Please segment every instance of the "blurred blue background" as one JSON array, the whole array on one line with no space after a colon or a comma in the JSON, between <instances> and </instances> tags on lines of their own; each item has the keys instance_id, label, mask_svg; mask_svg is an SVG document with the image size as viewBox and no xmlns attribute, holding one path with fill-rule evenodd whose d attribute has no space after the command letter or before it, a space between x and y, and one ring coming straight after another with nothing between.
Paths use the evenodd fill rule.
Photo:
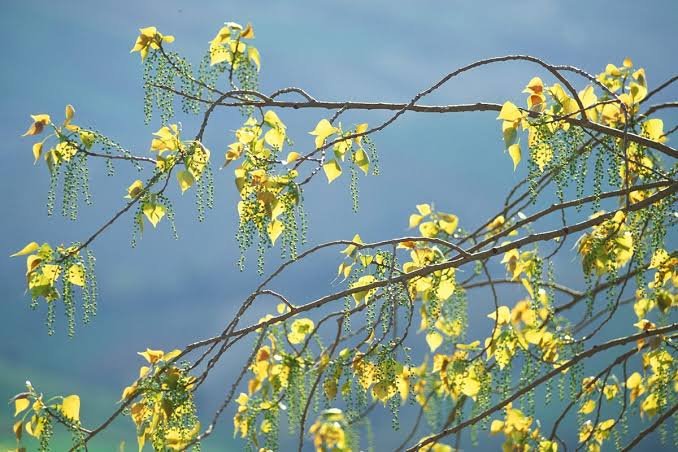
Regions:
<instances>
[{"instance_id":1,"label":"blurred blue background","mask_svg":"<svg viewBox=\"0 0 678 452\"><path fill-rule=\"evenodd\" d=\"M531 54L557 64L574 64L594 74L627 56L646 69L651 87L675 74L677 2L673 1L639 2L543 1L428 1L424 2L362 1L137 1L121 0L114 2L5 0L0 6L0 35L4 48L0 126L4 157L0 170L1 205L0 255L7 256L30 241L68 243L87 237L122 204L126 188L139 175L128 165L118 165L115 177L107 177L101 161L91 164L92 207L82 207L77 223L45 212L49 177L45 164L33 165L30 139L20 137L29 124L29 114L46 112L59 119L67 102L76 106L76 124L99 129L139 155L145 154L159 120L144 126L139 54L128 54L140 27L152 25L177 38L172 47L197 64L223 21L253 22L262 59L261 88L264 93L290 85L302 87L321 100L404 101L455 68L485 57L520 53ZM180 241L173 240L166 222L145 234L135 250L129 246L133 221L125 216L93 244L98 266L100 301L98 316L90 326L78 325L75 339L67 339L64 315L59 310L55 337L46 336L44 305L34 313L24 292L23 259L0 258L0 315L0 401L22 390L26 379L48 394L79 393L83 398L82 417L89 426L100 422L119 398L121 389L135 378L141 359L135 353L148 347L168 350L217 333L259 279L252 257L244 274L237 271L235 192L231 169L215 173L216 205L204 224L197 224L193 193L182 196L173 188ZM318 180L306 192L306 206L310 216L309 243L351 237L358 231L366 241L406 234L407 218L417 203L434 201L441 210L458 214L464 226L473 227L501 206L506 190L525 175L525 164L515 174L503 147L495 113L444 115L407 114L376 138L383 175L360 179L360 213L352 213L347 177L329 186ZM552 80L529 63L505 63L463 75L423 103L502 102L508 98L523 104L522 88L534 74ZM298 303L328 291L339 260L331 251L278 283ZM236 111L216 113L205 140L218 164L242 119ZM308 132L326 111L279 112L298 148L306 149L313 144ZM220 401L233 373L221 366L198 401L205 414ZM122 419L89 450L113 450L123 438L135 449L131 420ZM230 411L203 450L239 450L240 443L231 439L232 424ZM395 445L387 409L375 424L380 451ZM481 298L470 307L470 327L484 327L491 302ZM10 407L5 405L0 414L0 446L12 447ZM554 262L565 280L578 281L581 273L570 255ZM366 121L373 125L387 116L379 113L351 113L342 118L345 124ZM179 117L190 136L196 118ZM275 250L267 257L268 270L280 261ZM655 438L642 443L644 448L658 447ZM248 348L234 350L244 360ZM676 97L675 87L664 97ZM407 425L407 410L400 421Z\"/></svg>"}]
</instances>

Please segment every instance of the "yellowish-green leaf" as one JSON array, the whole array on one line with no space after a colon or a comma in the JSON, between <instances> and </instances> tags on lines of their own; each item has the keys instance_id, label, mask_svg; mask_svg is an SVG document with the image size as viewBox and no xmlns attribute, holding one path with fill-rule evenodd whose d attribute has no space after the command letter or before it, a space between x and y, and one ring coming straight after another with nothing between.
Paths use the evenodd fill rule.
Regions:
<instances>
[{"instance_id":1,"label":"yellowish-green leaf","mask_svg":"<svg viewBox=\"0 0 678 452\"><path fill-rule=\"evenodd\" d=\"M500 306L496 312L490 313L487 317L496 321L498 325L507 324L509 323L511 317L510 310L507 306Z\"/></svg>"},{"instance_id":2,"label":"yellowish-green leaf","mask_svg":"<svg viewBox=\"0 0 678 452\"><path fill-rule=\"evenodd\" d=\"M284 142L285 138L285 134L284 129L278 128L272 128L267 131L264 137L266 143L273 147L277 149L282 149Z\"/></svg>"},{"instance_id":3,"label":"yellowish-green leaf","mask_svg":"<svg viewBox=\"0 0 678 452\"><path fill-rule=\"evenodd\" d=\"M596 402L594 400L590 399L589 398L582 406L579 410L579 413L584 414L590 414L594 410L596 406Z\"/></svg>"},{"instance_id":4,"label":"yellowish-green leaf","mask_svg":"<svg viewBox=\"0 0 678 452\"><path fill-rule=\"evenodd\" d=\"M279 220L273 220L268 224L267 228L267 232L270 239L273 244L275 244L276 239L279 237L284 229L284 224Z\"/></svg>"},{"instance_id":5,"label":"yellowish-green leaf","mask_svg":"<svg viewBox=\"0 0 678 452\"><path fill-rule=\"evenodd\" d=\"M166 210L164 206L160 204L150 203L146 203L143 207L142 211L151 224L155 227L160 220L165 216Z\"/></svg>"},{"instance_id":6,"label":"yellowish-green leaf","mask_svg":"<svg viewBox=\"0 0 678 452\"><path fill-rule=\"evenodd\" d=\"M516 143L509 146L508 149L509 154L513 162L514 168L514 172L521 160L522 156L520 145L520 144Z\"/></svg>"},{"instance_id":7,"label":"yellowish-green leaf","mask_svg":"<svg viewBox=\"0 0 678 452\"><path fill-rule=\"evenodd\" d=\"M504 427L504 422L500 420L493 420L490 427L490 433L492 434L496 434L502 431Z\"/></svg>"},{"instance_id":8,"label":"yellowish-green leaf","mask_svg":"<svg viewBox=\"0 0 678 452\"><path fill-rule=\"evenodd\" d=\"M83 266L80 264L74 264L69 267L67 274L67 278L70 283L82 287L85 285L85 272Z\"/></svg>"},{"instance_id":9,"label":"yellowish-green leaf","mask_svg":"<svg viewBox=\"0 0 678 452\"><path fill-rule=\"evenodd\" d=\"M141 192L143 188L143 182L140 180L136 180L128 187L127 191L128 195L124 198L132 199L136 198Z\"/></svg>"},{"instance_id":10,"label":"yellowish-green leaf","mask_svg":"<svg viewBox=\"0 0 678 452\"><path fill-rule=\"evenodd\" d=\"M194 184L195 180L194 176L192 175L190 171L186 170L180 170L176 175L182 194L187 190Z\"/></svg>"},{"instance_id":11,"label":"yellowish-green leaf","mask_svg":"<svg viewBox=\"0 0 678 452\"><path fill-rule=\"evenodd\" d=\"M34 157L34 165L39 160L42 154L42 153L44 142L38 142L33 145L32 150Z\"/></svg>"},{"instance_id":12,"label":"yellowish-green leaf","mask_svg":"<svg viewBox=\"0 0 678 452\"><path fill-rule=\"evenodd\" d=\"M350 256L353 254L356 249L356 245L350 244L343 250L340 252L343 254ZM355 234L352 240L351 241L355 243L362 244L364 243L359 235L360 234Z\"/></svg>"},{"instance_id":13,"label":"yellowish-green leaf","mask_svg":"<svg viewBox=\"0 0 678 452\"><path fill-rule=\"evenodd\" d=\"M290 151L292 152L289 152L285 161L284 162L286 165L291 163L295 161L301 156L298 152L294 151Z\"/></svg>"},{"instance_id":14,"label":"yellowish-green leaf","mask_svg":"<svg viewBox=\"0 0 678 452\"><path fill-rule=\"evenodd\" d=\"M428 204L419 204L415 206L419 212L422 216L426 216L431 214L431 206Z\"/></svg>"},{"instance_id":15,"label":"yellowish-green leaf","mask_svg":"<svg viewBox=\"0 0 678 452\"><path fill-rule=\"evenodd\" d=\"M421 215L417 214L411 214L409 218L409 228L413 228L419 225L423 217Z\"/></svg>"},{"instance_id":16,"label":"yellowish-green leaf","mask_svg":"<svg viewBox=\"0 0 678 452\"><path fill-rule=\"evenodd\" d=\"M15 403L15 411L14 416L16 416L28 408L30 404L30 402L27 398L23 397L21 398L17 398L14 403Z\"/></svg>"},{"instance_id":17,"label":"yellowish-green leaf","mask_svg":"<svg viewBox=\"0 0 678 452\"><path fill-rule=\"evenodd\" d=\"M65 417L72 420L79 421L80 403L80 399L78 395L69 395L63 399L62 405L61 409Z\"/></svg>"},{"instance_id":18,"label":"yellowish-green leaf","mask_svg":"<svg viewBox=\"0 0 678 452\"><path fill-rule=\"evenodd\" d=\"M357 166L362 170L365 175L367 175L369 170L369 159L364 149L360 148L356 152L354 156L354 161Z\"/></svg>"},{"instance_id":19,"label":"yellowish-green leaf","mask_svg":"<svg viewBox=\"0 0 678 452\"><path fill-rule=\"evenodd\" d=\"M500 119L513 122L518 120L522 118L522 114L520 110L516 106L516 105L508 101L503 104L503 105L499 115L496 119Z\"/></svg>"},{"instance_id":20,"label":"yellowish-green leaf","mask_svg":"<svg viewBox=\"0 0 678 452\"><path fill-rule=\"evenodd\" d=\"M339 164L336 160L332 159L323 165L323 169L328 180L328 183L330 183L342 174L342 170Z\"/></svg>"},{"instance_id":21,"label":"yellowish-green leaf","mask_svg":"<svg viewBox=\"0 0 678 452\"><path fill-rule=\"evenodd\" d=\"M464 379L462 385L462 393L467 396L473 398L474 400L479 391L481 386L478 380L469 376Z\"/></svg>"},{"instance_id":22,"label":"yellowish-green leaf","mask_svg":"<svg viewBox=\"0 0 678 452\"><path fill-rule=\"evenodd\" d=\"M10 257L14 257L31 254L32 253L39 249L39 244L36 242L31 242L28 244L20 250L10 256Z\"/></svg>"},{"instance_id":23,"label":"yellowish-green leaf","mask_svg":"<svg viewBox=\"0 0 678 452\"><path fill-rule=\"evenodd\" d=\"M248 56L256 66L258 72L260 69L260 54L258 50L258 49L253 46L249 45L247 49Z\"/></svg>"},{"instance_id":24,"label":"yellowish-green leaf","mask_svg":"<svg viewBox=\"0 0 678 452\"><path fill-rule=\"evenodd\" d=\"M431 352L433 352L442 344L443 340L443 336L439 333L435 331L431 332L426 335L426 341L428 345Z\"/></svg>"},{"instance_id":25,"label":"yellowish-green leaf","mask_svg":"<svg viewBox=\"0 0 678 452\"><path fill-rule=\"evenodd\" d=\"M316 148L320 148L323 144L326 138L338 132L339 129L335 128L327 119L323 119L319 121L315 128L310 134L315 136L315 144Z\"/></svg>"},{"instance_id":26,"label":"yellowish-green leaf","mask_svg":"<svg viewBox=\"0 0 678 452\"><path fill-rule=\"evenodd\" d=\"M354 283L350 286L352 289L362 287L374 283L377 279L372 275L366 275L361 277ZM359 291L352 294L352 295L357 304L364 301L367 302L370 297L376 289L369 289L367 290Z\"/></svg>"}]
</instances>

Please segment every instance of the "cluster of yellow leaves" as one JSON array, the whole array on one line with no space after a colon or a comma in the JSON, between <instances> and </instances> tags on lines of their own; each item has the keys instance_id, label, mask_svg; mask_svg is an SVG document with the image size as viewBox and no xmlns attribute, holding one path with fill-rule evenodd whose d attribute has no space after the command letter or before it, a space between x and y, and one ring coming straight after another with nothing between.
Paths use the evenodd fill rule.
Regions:
<instances>
[{"instance_id":1,"label":"cluster of yellow leaves","mask_svg":"<svg viewBox=\"0 0 678 452\"><path fill-rule=\"evenodd\" d=\"M385 272L389 267L384 254L377 252L373 254L365 252L359 249L363 242L359 234L355 234L350 244L340 252L345 255L344 261L340 263L337 273L337 277L343 276L344 280L348 278L354 270L361 272L372 270L377 274ZM352 296L356 304L367 303L377 293L377 288L368 288L370 289L360 290L353 293ZM351 283L350 288L355 289L370 285L377 282L377 278L372 274L366 274L361 276Z\"/></svg>"},{"instance_id":2,"label":"cluster of yellow leaves","mask_svg":"<svg viewBox=\"0 0 678 452\"><path fill-rule=\"evenodd\" d=\"M183 450L198 433L201 425L197 422L193 422L189 429L175 426L194 418L194 410L192 389L195 381L194 377L187 375L186 371L169 363L181 354L178 349L167 353L160 350L148 349L139 353L150 365L140 367L139 377L133 384L125 388L120 401L138 397L138 401L130 405L130 415L136 426L139 451L143 450L145 444L150 439L155 450Z\"/></svg>"},{"instance_id":3,"label":"cluster of yellow leaves","mask_svg":"<svg viewBox=\"0 0 678 452\"><path fill-rule=\"evenodd\" d=\"M669 352L662 348L653 348L642 355L642 365L645 376L638 372L634 372L626 381L626 387L629 392L631 405L640 397L645 396L639 406L641 416L653 417L668 403L667 396L670 387L674 392L678 392L678 377L673 370L674 369L673 358Z\"/></svg>"},{"instance_id":4,"label":"cluster of yellow leaves","mask_svg":"<svg viewBox=\"0 0 678 452\"><path fill-rule=\"evenodd\" d=\"M640 322L646 322L646 318L651 311L657 307L662 314L668 314L670 310L678 305L678 296L675 291L678 286L678 258L668 253L665 249L659 248L653 254L651 258L649 268L656 270L652 281L647 286L652 290L652 294L647 294L645 290L636 290L636 300L634 304L634 311L637 317Z\"/></svg>"},{"instance_id":5,"label":"cluster of yellow leaves","mask_svg":"<svg viewBox=\"0 0 678 452\"><path fill-rule=\"evenodd\" d=\"M59 246L56 251L47 243L40 245L36 242L32 242L9 257L27 256L26 260L27 272L26 270L27 286L33 298L43 297L48 301L54 301L60 296L55 286L59 278L63 274L67 281L71 284L83 287L86 281L85 269L80 260L79 253L75 254L76 246L67 247ZM78 261L67 266L56 262L63 256Z\"/></svg>"},{"instance_id":6,"label":"cluster of yellow leaves","mask_svg":"<svg viewBox=\"0 0 678 452\"><path fill-rule=\"evenodd\" d=\"M366 355L358 351L354 356L351 364L351 368L360 386L366 391L370 390L374 400L378 400L384 404L396 395L400 395L403 402L407 399L409 392L411 373L410 367L406 366L392 358L385 359L381 361L375 362L370 361Z\"/></svg>"},{"instance_id":7,"label":"cluster of yellow leaves","mask_svg":"<svg viewBox=\"0 0 678 452\"><path fill-rule=\"evenodd\" d=\"M332 408L323 411L310 429L310 433L313 437L314 445L317 452L342 452L350 450L347 443L345 429L347 426L346 420L341 410L336 408Z\"/></svg>"},{"instance_id":8,"label":"cluster of yellow leaves","mask_svg":"<svg viewBox=\"0 0 678 452\"><path fill-rule=\"evenodd\" d=\"M518 132L519 128L528 132L528 146L532 149L535 162L542 171L553 158L553 150L539 136L540 132L553 134L560 130L567 132L570 127L569 118L589 120L613 127L621 127L630 119L637 115L639 104L647 95L647 83L644 68L634 70L632 61L626 58L620 68L610 63L596 78L616 97L612 97L604 91L599 99L592 84L587 86L573 97L558 83L546 87L540 77L533 77L522 92L527 94L527 109L521 109L511 102L505 102L497 119L502 120L502 129L504 142L514 165L514 170L523 158ZM666 141L663 131L663 122L658 119L649 119L641 124L642 133L652 140L660 142ZM644 166L648 161L636 144L630 144L631 154L637 154L636 160L641 160ZM582 113L578 100L585 109ZM530 121L530 116L536 116L536 120Z\"/></svg>"},{"instance_id":9,"label":"cluster of yellow leaves","mask_svg":"<svg viewBox=\"0 0 678 452\"><path fill-rule=\"evenodd\" d=\"M241 165L235 169L235 183L241 197L238 208L241 223L252 222L262 234L267 234L273 244L285 228L283 222L277 218L289 207L299 203L299 193L295 182L298 172L294 169L289 170L284 174L278 175L272 174L273 166L277 162L277 154L281 151L286 140L286 127L274 111L265 111L261 124L252 116L235 132L236 142L230 144L226 156L225 166L234 161L243 158ZM297 152L290 152L284 164L292 163L300 156ZM264 134L264 125L268 130Z\"/></svg>"},{"instance_id":10,"label":"cluster of yellow leaves","mask_svg":"<svg viewBox=\"0 0 678 452\"><path fill-rule=\"evenodd\" d=\"M176 176L180 188L183 193L193 185L196 181L200 179L209 163L210 156L210 152L201 142L192 140L184 142L181 139L179 126L176 124L170 124L160 128L154 135L151 144L151 152L157 153L156 162L156 166L158 170L164 172L168 171L180 162L184 164L184 169L177 172Z\"/></svg>"},{"instance_id":11,"label":"cluster of yellow leaves","mask_svg":"<svg viewBox=\"0 0 678 452\"><path fill-rule=\"evenodd\" d=\"M556 441L551 441L542 436L538 426L533 429L531 428L533 421L532 417L525 415L521 410L514 408L510 404L506 407L504 420L493 420L490 427L491 434L503 433L505 437L505 441L502 446L502 450L506 452L526 452L532 450L536 447L539 452L555 452L559 449Z\"/></svg>"},{"instance_id":12,"label":"cluster of yellow leaves","mask_svg":"<svg viewBox=\"0 0 678 452\"><path fill-rule=\"evenodd\" d=\"M237 399L238 409L234 417L235 434L239 434L243 437L256 437L256 430L252 428L259 413L264 411L284 409L284 405L272 401L279 399L281 392L288 388L293 367L304 369L307 364L303 359L287 352L280 346L274 334L268 334L269 345L264 345L259 348L249 368L253 375L247 384L248 394L241 393ZM303 320L293 327L290 335L295 343L300 343L306 335L309 325ZM262 433L267 433L271 427L270 422L265 420L261 425L260 429ZM288 307L284 305L278 305L278 313L284 313ZM266 321L271 316L267 316L259 321Z\"/></svg>"},{"instance_id":13,"label":"cluster of yellow leaves","mask_svg":"<svg viewBox=\"0 0 678 452\"><path fill-rule=\"evenodd\" d=\"M583 271L587 274L594 272L598 275L623 267L632 257L634 248L632 235L625 223L626 215L620 211L615 214L611 219L605 221L599 225L593 227L591 232L580 237L577 242L577 249L582 258ZM595 218L603 213L599 212L590 217Z\"/></svg>"},{"instance_id":14,"label":"cluster of yellow leaves","mask_svg":"<svg viewBox=\"0 0 678 452\"><path fill-rule=\"evenodd\" d=\"M337 127L333 126L327 119L322 119L318 123L313 131L308 132L315 137L315 145L316 149L322 147L327 139L336 134L335 140L339 140L333 145L334 158L329 160L322 165L329 184L342 174L342 168L339 162L344 162L348 154L350 158L350 162L356 166L367 176L370 166L369 157L362 145L362 135L352 138L348 138L353 135L365 133L368 129L368 123L357 124L354 129L343 132L341 126Z\"/></svg>"},{"instance_id":15,"label":"cluster of yellow leaves","mask_svg":"<svg viewBox=\"0 0 678 452\"><path fill-rule=\"evenodd\" d=\"M456 285L455 280L455 272L453 268L438 270L427 275L414 278L408 281L408 288L413 299L418 298L425 302L434 299L441 301L447 300L453 294ZM404 273L411 273L430 265L438 263L443 261L445 257L442 251L436 246L417 246L415 243L409 242L398 245L407 248L411 248L410 261L404 262L402 268Z\"/></svg>"},{"instance_id":16,"label":"cluster of yellow leaves","mask_svg":"<svg viewBox=\"0 0 678 452\"><path fill-rule=\"evenodd\" d=\"M13 431L18 444L20 444L24 431L35 438L40 438L44 430L46 423L50 422L50 417L55 417L61 421L72 425L77 428L80 423L80 399L78 395L60 396L53 397L48 400L44 400L43 394L37 392L30 382L26 382L27 391L16 395L13 399L14 405L14 417L18 418L13 425Z\"/></svg>"},{"instance_id":17,"label":"cluster of yellow leaves","mask_svg":"<svg viewBox=\"0 0 678 452\"><path fill-rule=\"evenodd\" d=\"M250 368L253 374L253 378L248 383L248 393L251 395L260 390L266 381L276 389L286 388L289 381L290 361L283 358L284 350L280 349L274 336L269 334L270 345L265 345L259 348ZM303 365L303 360L295 361L296 364Z\"/></svg>"},{"instance_id":18,"label":"cluster of yellow leaves","mask_svg":"<svg viewBox=\"0 0 678 452\"><path fill-rule=\"evenodd\" d=\"M549 315L548 299L544 290L540 289L537 294L536 300L526 299L520 301L511 309L507 306L499 306L496 312L491 313L487 316L496 323L493 336L485 339L488 359L494 357L499 367L503 368L510 363L519 348L526 350L531 345L537 347L544 361L556 364L559 357L559 350L562 346L562 339L546 328L545 321Z\"/></svg>"},{"instance_id":19,"label":"cluster of yellow leaves","mask_svg":"<svg viewBox=\"0 0 678 452\"><path fill-rule=\"evenodd\" d=\"M580 427L579 432L579 443L587 443L587 450L590 452L600 452L602 444L609 436L616 423L615 419L608 419L595 424L590 420L585 421Z\"/></svg>"},{"instance_id":20,"label":"cluster of yellow leaves","mask_svg":"<svg viewBox=\"0 0 678 452\"><path fill-rule=\"evenodd\" d=\"M418 226L420 234L424 237L433 238L443 233L452 237L458 226L459 220L456 215L442 212L436 211L428 204L419 204L416 207L418 213L411 214L409 218L409 228L411 229Z\"/></svg>"},{"instance_id":21,"label":"cluster of yellow leaves","mask_svg":"<svg viewBox=\"0 0 678 452\"><path fill-rule=\"evenodd\" d=\"M260 55L258 49L250 44L246 44L244 40L250 40L255 38L255 34L252 25L248 23L244 29L241 25L234 22L227 22L218 32L215 37L210 43L209 51L210 53L210 64L213 65L226 62L236 70L240 63L240 58L249 58L256 66L258 71L260 68Z\"/></svg>"},{"instance_id":22,"label":"cluster of yellow leaves","mask_svg":"<svg viewBox=\"0 0 678 452\"><path fill-rule=\"evenodd\" d=\"M61 125L54 124L51 119L50 115L46 114L30 115L33 121L23 136L35 136L41 134L47 126L52 126L53 133L46 135L43 140L35 143L32 147L33 156L36 163L43 154L46 141L53 136L58 140L57 144L44 153L44 158L51 172L55 166L71 160L81 147L87 150L91 148L95 140L95 136L93 132L82 128L72 123L75 111L72 105L68 104L65 108L65 119Z\"/></svg>"},{"instance_id":23,"label":"cluster of yellow leaves","mask_svg":"<svg viewBox=\"0 0 678 452\"><path fill-rule=\"evenodd\" d=\"M512 103L508 101L504 103L497 119L502 121L502 130L505 146L513 162L514 170L520 162L522 158L522 152L518 138L518 128L521 127L524 131L529 127L527 119L527 113L520 110Z\"/></svg>"},{"instance_id":24,"label":"cluster of yellow leaves","mask_svg":"<svg viewBox=\"0 0 678 452\"><path fill-rule=\"evenodd\" d=\"M160 202L155 194L146 192L142 181L137 179L128 188L125 198L133 200L141 196L141 211L143 214L152 225L155 228L166 214L166 207ZM144 225L142 216L139 216L135 219L140 230L143 231Z\"/></svg>"},{"instance_id":25,"label":"cluster of yellow leaves","mask_svg":"<svg viewBox=\"0 0 678 452\"><path fill-rule=\"evenodd\" d=\"M140 33L130 53L139 52L142 60L143 61L146 57L151 49L155 50L159 49L163 42L170 43L174 42L174 36L168 35L164 35L158 31L156 27L151 26L139 29Z\"/></svg>"},{"instance_id":26,"label":"cluster of yellow leaves","mask_svg":"<svg viewBox=\"0 0 678 452\"><path fill-rule=\"evenodd\" d=\"M463 395L475 400L483 385L489 384L490 375L485 371L485 367L483 362L479 360L469 361L469 351L477 348L480 342L476 342L469 344L457 344L457 350L450 355L442 354L435 354L432 360L433 364L431 372L439 378L438 392L447 394L456 400ZM417 399L421 402L421 398L422 394L418 394Z\"/></svg>"},{"instance_id":27,"label":"cluster of yellow leaves","mask_svg":"<svg viewBox=\"0 0 678 452\"><path fill-rule=\"evenodd\" d=\"M641 68L634 71L632 61L627 57L620 68L612 64L608 64L603 72L597 75L596 79L604 85L622 101L630 117L637 113L639 104L646 96L648 91L645 70ZM616 127L624 124L626 120L623 108L617 101L600 106L598 111L602 122L610 126ZM623 85L628 81L628 85Z\"/></svg>"}]
</instances>

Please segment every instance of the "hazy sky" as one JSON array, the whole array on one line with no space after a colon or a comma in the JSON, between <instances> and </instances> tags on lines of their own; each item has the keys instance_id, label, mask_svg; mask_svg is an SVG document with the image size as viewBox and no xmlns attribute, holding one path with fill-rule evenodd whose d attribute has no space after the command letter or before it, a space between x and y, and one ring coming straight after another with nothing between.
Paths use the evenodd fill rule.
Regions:
<instances>
[{"instance_id":1,"label":"hazy sky","mask_svg":"<svg viewBox=\"0 0 678 452\"><path fill-rule=\"evenodd\" d=\"M99 129L138 154L145 154L159 120L144 126L139 54L128 54L140 27L152 25L177 38L171 47L197 62L223 21L253 22L262 59L261 86L263 93L290 85L302 87L319 99L405 101L453 69L481 58L510 54L531 54L558 64L573 64L593 73L628 56L647 70L650 86L675 74L677 2L673 1L638 2L556 1L292 1L235 2L231 1L3 1L0 6L0 33L5 54L1 79L0 130L5 156L0 172L3 217L0 226L0 254L8 255L31 240L64 243L83 239L123 204L126 186L139 175L123 164L113 178L107 177L101 164L93 163L91 181L95 206L82 207L78 223L56 216L48 219L45 206L49 177L44 164L34 166L30 148L33 140L19 137L29 124L29 114L44 112L60 118L67 102L76 106L76 123ZM44 305L35 313L28 308L21 260L0 259L3 326L0 333L0 400L20 391L26 377L60 394L83 390L92 397L83 400L83 410L102 414L102 405L112 406L141 363L135 353L147 346L169 349L217 332L258 280L253 259L243 275L237 269L235 193L231 169L216 173L216 207L204 224L197 224L192 193L182 197L174 190L180 241L173 241L166 223L146 233L135 250L129 246L133 222L126 216L94 243L101 296L99 314L91 326L79 325L75 339L66 339L64 315L58 315L56 337L46 337ZM525 175L525 167L513 174L510 160L504 153L495 113L438 116L408 114L376 138L383 175L360 179L361 211L353 215L347 177L329 186L318 180L307 191L311 243L361 234L367 241L406 234L407 218L416 203L435 201L442 210L454 212L470 228L500 206L507 188ZM507 99L522 100L521 89L533 75L546 75L526 63L506 63L461 76L431 97L426 103L502 102ZM335 254L326 254L280 284L301 302L328 290L338 261ZM205 139L217 162L242 119L237 112L218 113ZM280 112L297 144L311 146L309 132L325 112ZM377 123L385 115L352 113L343 120ZM187 131L195 126L195 118L179 118ZM219 399L223 381L211 386L212 396ZM220 431L231 432L231 423L227 415ZM278 260L275 251L268 258L269 270ZM124 420L123 427L132 432L132 421ZM9 426L6 408L0 419ZM484 318L485 308L470 318ZM228 382L228 371L216 375Z\"/></svg>"}]
</instances>

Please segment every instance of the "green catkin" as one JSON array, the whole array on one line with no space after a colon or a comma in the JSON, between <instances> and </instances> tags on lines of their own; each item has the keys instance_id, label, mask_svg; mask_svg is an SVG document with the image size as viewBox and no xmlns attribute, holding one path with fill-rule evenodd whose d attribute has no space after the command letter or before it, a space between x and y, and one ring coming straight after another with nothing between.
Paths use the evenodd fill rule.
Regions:
<instances>
[{"instance_id":1,"label":"green catkin","mask_svg":"<svg viewBox=\"0 0 678 452\"><path fill-rule=\"evenodd\" d=\"M350 189L352 200L352 209L354 213L357 213L359 209L359 200L358 177L358 171L355 165L350 165L350 174L351 178L350 183Z\"/></svg>"},{"instance_id":2,"label":"green catkin","mask_svg":"<svg viewBox=\"0 0 678 452\"><path fill-rule=\"evenodd\" d=\"M172 203L169 198L162 194L157 194L157 200L164 206L166 211L166 215L171 227L173 238L176 240L180 239L176 228L175 219L175 214Z\"/></svg>"},{"instance_id":3,"label":"green catkin","mask_svg":"<svg viewBox=\"0 0 678 452\"><path fill-rule=\"evenodd\" d=\"M593 190L593 194L595 198L592 204L593 211L596 211L600 209L600 195L603 191L602 187L604 178L604 169L605 153L600 150L597 151L594 166Z\"/></svg>"},{"instance_id":4,"label":"green catkin","mask_svg":"<svg viewBox=\"0 0 678 452\"><path fill-rule=\"evenodd\" d=\"M58 181L60 167L59 163L53 167L55 168L50 173L50 184L47 199L47 215L51 216L53 213L56 201L56 193Z\"/></svg>"},{"instance_id":5,"label":"green catkin","mask_svg":"<svg viewBox=\"0 0 678 452\"><path fill-rule=\"evenodd\" d=\"M68 328L68 335L71 339L75 334L75 304L73 296L73 289L72 284L65 279L63 285L63 299Z\"/></svg>"},{"instance_id":6,"label":"green catkin","mask_svg":"<svg viewBox=\"0 0 678 452\"><path fill-rule=\"evenodd\" d=\"M54 327L56 316L55 305L55 301L47 301L47 313L46 324L48 335L51 336L53 335L55 331ZM36 304L37 306L37 301Z\"/></svg>"},{"instance_id":7,"label":"green catkin","mask_svg":"<svg viewBox=\"0 0 678 452\"><path fill-rule=\"evenodd\" d=\"M43 416L43 428L39 438L38 452L47 452L51 451L50 444L54 434L52 420L50 416Z\"/></svg>"},{"instance_id":8,"label":"green catkin","mask_svg":"<svg viewBox=\"0 0 678 452\"><path fill-rule=\"evenodd\" d=\"M372 168L372 175L377 176L380 174L380 170L379 159L376 146L375 144L369 136L363 136L363 142L365 147L367 148L367 152L370 160L370 164Z\"/></svg>"}]
</instances>

